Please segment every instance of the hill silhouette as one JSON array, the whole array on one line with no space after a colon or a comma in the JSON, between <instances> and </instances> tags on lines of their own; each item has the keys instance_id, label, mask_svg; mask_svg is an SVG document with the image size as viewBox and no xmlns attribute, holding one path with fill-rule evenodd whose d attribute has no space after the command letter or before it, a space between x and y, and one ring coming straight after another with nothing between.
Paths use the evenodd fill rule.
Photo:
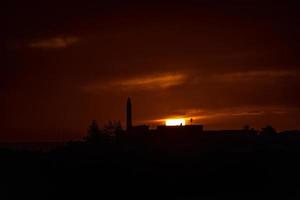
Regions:
<instances>
[{"instance_id":1,"label":"hill silhouette","mask_svg":"<svg viewBox=\"0 0 300 200\"><path fill-rule=\"evenodd\" d=\"M138 130L130 131L123 131L117 127L112 134L99 129L94 121L90 127L85 141L70 142L59 148L45 152L37 151L25 151L2 148L0 151L2 194L9 198L15 197L20 195L24 198L79 198L90 198L94 197L108 199L123 198L127 197L134 198L151 199L158 198L167 199L180 198L184 199L195 198L220 198L227 197L248 199L269 197L299 197L300 185L297 180L300 178L298 154L300 153L300 136L299 131L291 131L279 133L274 133L274 128L266 127L260 132L249 129L230 131L193 132L193 129L171 130L158 132Z\"/></svg>"}]
</instances>

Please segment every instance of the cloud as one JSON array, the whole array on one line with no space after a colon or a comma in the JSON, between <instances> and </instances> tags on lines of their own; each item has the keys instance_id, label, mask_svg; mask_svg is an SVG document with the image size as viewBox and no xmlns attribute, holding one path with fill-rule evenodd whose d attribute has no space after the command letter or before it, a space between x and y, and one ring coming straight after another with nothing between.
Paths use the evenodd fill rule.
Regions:
<instances>
[{"instance_id":1,"label":"cloud","mask_svg":"<svg viewBox=\"0 0 300 200\"><path fill-rule=\"evenodd\" d=\"M283 106L244 106L244 107L222 108L217 110L213 109L201 109L197 108L187 109L180 109L171 114L158 119L147 120L145 121L151 124L152 123L161 123L165 121L165 119L170 118L184 118L187 120L192 119L198 121L196 120L201 120L205 119L208 120L212 120L233 117L245 117L271 115L284 115L289 113L291 109L287 107Z\"/></svg>"},{"instance_id":2,"label":"cloud","mask_svg":"<svg viewBox=\"0 0 300 200\"><path fill-rule=\"evenodd\" d=\"M86 91L90 91L109 90L113 90L117 89L124 90L149 90L162 89L166 89L179 85L183 84L186 80L187 79L187 75L183 74L157 74L148 76L140 77L136 77L128 79L116 80L111 81L105 84L101 83L95 83L82 87Z\"/></svg>"},{"instance_id":3,"label":"cloud","mask_svg":"<svg viewBox=\"0 0 300 200\"><path fill-rule=\"evenodd\" d=\"M293 77L300 73L299 72L294 70L254 70L256 71L237 72L229 73L214 75L213 78L218 80L221 81L247 81L264 80L275 79L289 77Z\"/></svg>"},{"instance_id":4,"label":"cloud","mask_svg":"<svg viewBox=\"0 0 300 200\"><path fill-rule=\"evenodd\" d=\"M74 44L78 42L79 40L79 38L77 37L71 36L68 36L64 37L56 37L44 39L32 41L32 42L27 45L31 48L49 49L56 49L65 48Z\"/></svg>"},{"instance_id":5,"label":"cloud","mask_svg":"<svg viewBox=\"0 0 300 200\"><path fill-rule=\"evenodd\" d=\"M211 118L228 117L232 117L236 116L240 117L245 116L258 116L270 114L286 114L289 112L289 108L282 106L240 106L242 107L222 108L224 109L214 110L205 110L193 109L185 110L185 115L188 116L193 116L196 118Z\"/></svg>"}]
</instances>

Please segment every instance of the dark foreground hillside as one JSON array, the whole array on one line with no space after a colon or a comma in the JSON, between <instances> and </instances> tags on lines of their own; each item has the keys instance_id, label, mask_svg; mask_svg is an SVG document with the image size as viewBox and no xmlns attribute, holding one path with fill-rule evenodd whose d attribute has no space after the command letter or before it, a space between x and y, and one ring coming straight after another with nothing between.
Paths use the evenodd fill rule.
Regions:
<instances>
[{"instance_id":1,"label":"dark foreground hillside","mask_svg":"<svg viewBox=\"0 0 300 200\"><path fill-rule=\"evenodd\" d=\"M244 137L212 136L210 137L203 137L196 141L175 140L171 141L152 138L131 138L123 139L113 138L95 142L76 142L70 143L63 147L49 152L31 152L2 149L0 153L1 172L1 199L11 199L18 197L25 199L56 199L61 198L70 199L74 198L91 199L123 199L128 197L134 199L218 199L227 197L237 199L267 199L278 197L285 199L298 199L300 195L300 136L288 137L276 136L268 137L250 136Z\"/></svg>"}]
</instances>

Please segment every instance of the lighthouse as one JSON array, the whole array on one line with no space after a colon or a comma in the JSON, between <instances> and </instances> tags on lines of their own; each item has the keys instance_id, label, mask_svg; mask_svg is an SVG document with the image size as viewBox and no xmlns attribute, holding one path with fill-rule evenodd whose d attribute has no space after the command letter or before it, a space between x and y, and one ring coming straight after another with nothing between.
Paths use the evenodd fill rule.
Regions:
<instances>
[{"instance_id":1,"label":"lighthouse","mask_svg":"<svg viewBox=\"0 0 300 200\"><path fill-rule=\"evenodd\" d=\"M129 97L127 100L127 113L126 111L127 115L126 121L127 125L127 130L131 129L132 127L132 107L131 100Z\"/></svg>"}]
</instances>

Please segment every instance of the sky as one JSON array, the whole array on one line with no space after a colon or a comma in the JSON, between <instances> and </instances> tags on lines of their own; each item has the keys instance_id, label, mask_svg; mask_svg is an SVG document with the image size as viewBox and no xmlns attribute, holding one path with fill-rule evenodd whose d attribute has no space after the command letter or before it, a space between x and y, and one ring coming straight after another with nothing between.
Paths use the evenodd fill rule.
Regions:
<instances>
[{"instance_id":1,"label":"sky","mask_svg":"<svg viewBox=\"0 0 300 200\"><path fill-rule=\"evenodd\" d=\"M261 0L225 1L204 0L200 1L83 1L73 2L52 0L38 1L23 1L11 0L0 7L0 141L43 141L74 140L82 138L86 133L88 125L95 119L102 126L109 120L120 120L125 125L126 99L131 96L133 107L133 124L147 124L152 127L163 123L164 119L174 117L193 118L193 124L204 124L204 129L237 129L247 125L258 129L269 124L273 125L277 130L300 129L300 55L300 23L299 4L295 1L265 1Z\"/></svg>"}]
</instances>

